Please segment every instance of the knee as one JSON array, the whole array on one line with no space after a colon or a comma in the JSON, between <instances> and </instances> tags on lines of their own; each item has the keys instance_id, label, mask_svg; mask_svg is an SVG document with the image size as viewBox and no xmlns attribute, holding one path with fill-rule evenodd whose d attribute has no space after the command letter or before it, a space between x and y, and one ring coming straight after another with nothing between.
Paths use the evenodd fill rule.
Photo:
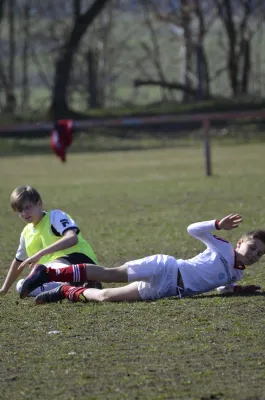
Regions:
<instances>
[{"instance_id":1,"label":"knee","mask_svg":"<svg viewBox=\"0 0 265 400\"><path fill-rule=\"evenodd\" d=\"M98 301L103 302L105 302L109 300L109 295L108 291L109 293L108 289L102 289L102 291L101 289L98 297Z\"/></svg>"},{"instance_id":2,"label":"knee","mask_svg":"<svg viewBox=\"0 0 265 400\"><path fill-rule=\"evenodd\" d=\"M19 294L20 294L22 285L24 281L24 279L20 279L17 283L16 285L16 289Z\"/></svg>"}]
</instances>

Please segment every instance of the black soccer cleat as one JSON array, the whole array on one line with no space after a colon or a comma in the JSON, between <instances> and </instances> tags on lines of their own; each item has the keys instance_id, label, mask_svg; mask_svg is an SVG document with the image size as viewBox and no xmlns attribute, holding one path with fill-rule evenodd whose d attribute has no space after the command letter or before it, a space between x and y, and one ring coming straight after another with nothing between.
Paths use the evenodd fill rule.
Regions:
<instances>
[{"instance_id":1,"label":"black soccer cleat","mask_svg":"<svg viewBox=\"0 0 265 400\"><path fill-rule=\"evenodd\" d=\"M95 288L101 290L103 289L103 287L101 283L102 282L90 280L86 282L83 285L84 288Z\"/></svg>"},{"instance_id":2,"label":"black soccer cleat","mask_svg":"<svg viewBox=\"0 0 265 400\"><path fill-rule=\"evenodd\" d=\"M38 305L43 304L55 302L58 302L66 298L62 290L62 287L65 285L61 285L57 287L48 291L43 292L38 295L35 299L35 303Z\"/></svg>"},{"instance_id":3,"label":"black soccer cleat","mask_svg":"<svg viewBox=\"0 0 265 400\"><path fill-rule=\"evenodd\" d=\"M45 265L39 264L33 270L30 274L24 281L21 288L20 294L20 298L22 299L28 296L28 294L38 287L45 283L49 282L47 268Z\"/></svg>"}]
</instances>

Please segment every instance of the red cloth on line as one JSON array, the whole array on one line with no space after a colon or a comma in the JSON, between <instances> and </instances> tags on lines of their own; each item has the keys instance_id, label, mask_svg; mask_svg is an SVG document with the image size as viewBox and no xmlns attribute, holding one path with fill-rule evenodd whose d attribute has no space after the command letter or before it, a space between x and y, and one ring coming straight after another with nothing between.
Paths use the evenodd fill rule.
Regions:
<instances>
[{"instance_id":1,"label":"red cloth on line","mask_svg":"<svg viewBox=\"0 0 265 400\"><path fill-rule=\"evenodd\" d=\"M51 133L50 141L50 145L51 149L55 154L57 156L61 159L62 163L66 161L66 149L71 145L73 138L73 120L60 120L56 122L54 127Z\"/></svg>"}]
</instances>

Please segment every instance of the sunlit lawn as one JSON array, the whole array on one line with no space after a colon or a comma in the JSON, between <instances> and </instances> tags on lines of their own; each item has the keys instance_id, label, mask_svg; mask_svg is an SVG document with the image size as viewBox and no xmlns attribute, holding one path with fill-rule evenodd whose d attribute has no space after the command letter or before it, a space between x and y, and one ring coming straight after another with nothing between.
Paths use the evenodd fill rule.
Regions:
<instances>
[{"instance_id":1,"label":"sunlit lawn","mask_svg":"<svg viewBox=\"0 0 265 400\"><path fill-rule=\"evenodd\" d=\"M63 303L36 307L32 299L19 300L13 288L6 297L0 299L0 365L1 399L135 399L260 399L264 397L265 377L265 345L264 340L265 310L264 295L224 298L214 292L194 298L179 300L175 298L146 303L82 304ZM84 236L93 246L101 263L110 266L118 265L128 260L156 253L166 253L182 258L192 257L204 246L187 234L186 226L194 221L218 218L233 212L241 213L245 220L238 230L224 233L224 237L234 242L247 230L265 226L264 186L265 149L263 144L213 147L213 177L206 177L202 146L198 143L195 147L119 152L69 154L68 161L64 166L52 154L0 158L1 239L0 243L1 281L3 281L16 250L23 223L10 209L9 198L11 192L17 185L30 184L36 187L42 194L46 209L59 208L71 214L80 226ZM244 283L258 283L265 288L264 265L262 261L245 272Z\"/></svg>"}]
</instances>

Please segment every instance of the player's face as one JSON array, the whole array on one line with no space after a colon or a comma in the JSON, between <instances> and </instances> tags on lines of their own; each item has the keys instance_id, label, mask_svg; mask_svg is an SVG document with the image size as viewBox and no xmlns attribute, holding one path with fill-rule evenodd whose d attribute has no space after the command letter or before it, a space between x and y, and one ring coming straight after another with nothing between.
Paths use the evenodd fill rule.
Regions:
<instances>
[{"instance_id":1,"label":"player's face","mask_svg":"<svg viewBox=\"0 0 265 400\"><path fill-rule=\"evenodd\" d=\"M22 219L27 223L32 223L35 225L39 223L42 218L43 214L42 205L41 201L40 201L35 204L29 201L25 201L22 206L20 210L18 210L18 213L21 218Z\"/></svg>"},{"instance_id":2,"label":"player's face","mask_svg":"<svg viewBox=\"0 0 265 400\"><path fill-rule=\"evenodd\" d=\"M246 240L240 239L237 244L237 246L236 250L241 262L246 266L251 265L257 262L265 252L265 244L261 241L258 239L248 239Z\"/></svg>"}]
</instances>

